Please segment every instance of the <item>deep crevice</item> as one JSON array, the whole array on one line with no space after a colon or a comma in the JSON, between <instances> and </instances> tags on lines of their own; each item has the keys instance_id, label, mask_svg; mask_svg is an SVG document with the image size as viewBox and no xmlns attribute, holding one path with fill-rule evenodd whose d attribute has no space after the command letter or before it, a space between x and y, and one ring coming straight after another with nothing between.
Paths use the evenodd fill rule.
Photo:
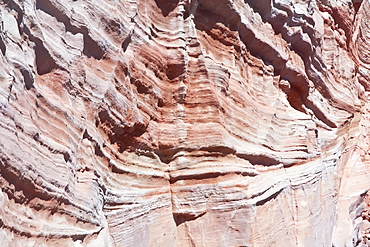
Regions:
<instances>
[{"instance_id":1,"label":"deep crevice","mask_svg":"<svg viewBox=\"0 0 370 247\"><path fill-rule=\"evenodd\" d=\"M132 77L130 79L131 84L135 85L139 94L150 94L151 92L151 87L149 84L149 86L144 83L144 82L139 79Z\"/></svg>"},{"instance_id":2,"label":"deep crevice","mask_svg":"<svg viewBox=\"0 0 370 247\"><path fill-rule=\"evenodd\" d=\"M71 157L69 153L67 152L63 152L62 155L63 153L63 157L65 161L66 162L71 162Z\"/></svg>"},{"instance_id":3,"label":"deep crevice","mask_svg":"<svg viewBox=\"0 0 370 247\"><path fill-rule=\"evenodd\" d=\"M94 152L97 156L101 157L105 157L105 156L101 148L96 141L94 147Z\"/></svg>"},{"instance_id":4,"label":"deep crevice","mask_svg":"<svg viewBox=\"0 0 370 247\"><path fill-rule=\"evenodd\" d=\"M363 1L359 1L357 2L353 1L353 6L355 10L355 16L356 16L361 6L362 2Z\"/></svg>"},{"instance_id":5,"label":"deep crevice","mask_svg":"<svg viewBox=\"0 0 370 247\"><path fill-rule=\"evenodd\" d=\"M212 147L205 147L200 149L200 150L205 151L207 151L211 153L218 153L223 156L229 155L230 154L234 155L239 158L242 159L249 161L252 165L257 165L270 166L275 165L281 163L276 159L272 157L266 155L260 154L256 155L258 154L239 153L234 150L234 149L224 146L216 146Z\"/></svg>"},{"instance_id":6,"label":"deep crevice","mask_svg":"<svg viewBox=\"0 0 370 247\"><path fill-rule=\"evenodd\" d=\"M175 155L180 151L182 151L185 149L175 148L171 148L161 147L158 149L154 150L154 153L158 156L162 163L168 164L173 160Z\"/></svg>"}]
</instances>

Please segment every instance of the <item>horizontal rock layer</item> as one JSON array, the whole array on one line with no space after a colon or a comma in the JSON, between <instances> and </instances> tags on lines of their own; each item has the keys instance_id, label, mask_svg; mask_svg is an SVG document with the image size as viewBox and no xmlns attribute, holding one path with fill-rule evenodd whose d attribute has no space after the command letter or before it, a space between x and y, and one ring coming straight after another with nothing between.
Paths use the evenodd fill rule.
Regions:
<instances>
[{"instance_id":1,"label":"horizontal rock layer","mask_svg":"<svg viewBox=\"0 0 370 247\"><path fill-rule=\"evenodd\" d=\"M369 195L370 181L369 137L370 117L370 26L369 1L229 0L134 0L130 1L54 0L1 0L0 5L0 60L0 185L0 246L344 246L368 246L370 237Z\"/></svg>"}]
</instances>

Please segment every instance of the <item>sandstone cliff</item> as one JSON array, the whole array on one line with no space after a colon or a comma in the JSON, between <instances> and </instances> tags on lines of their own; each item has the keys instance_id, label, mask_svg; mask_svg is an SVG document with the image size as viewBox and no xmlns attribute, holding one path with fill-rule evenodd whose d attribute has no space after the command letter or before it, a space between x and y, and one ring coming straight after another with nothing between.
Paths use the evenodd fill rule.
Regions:
<instances>
[{"instance_id":1,"label":"sandstone cliff","mask_svg":"<svg viewBox=\"0 0 370 247\"><path fill-rule=\"evenodd\" d=\"M31 0L0 0L0 185L0 246L262 246L370 246L370 199L367 192L370 187L370 83L370 0L344 0Z\"/></svg>"}]
</instances>

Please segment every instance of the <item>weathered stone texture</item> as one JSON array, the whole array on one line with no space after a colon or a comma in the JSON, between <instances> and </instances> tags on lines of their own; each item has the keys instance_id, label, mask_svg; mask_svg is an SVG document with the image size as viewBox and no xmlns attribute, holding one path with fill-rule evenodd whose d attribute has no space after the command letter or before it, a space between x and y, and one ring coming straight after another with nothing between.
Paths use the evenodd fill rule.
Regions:
<instances>
[{"instance_id":1,"label":"weathered stone texture","mask_svg":"<svg viewBox=\"0 0 370 247\"><path fill-rule=\"evenodd\" d=\"M0 0L0 198L0 245L5 246L306 246L370 246L369 190L370 186L370 0L328 0L83 0Z\"/></svg>"}]
</instances>

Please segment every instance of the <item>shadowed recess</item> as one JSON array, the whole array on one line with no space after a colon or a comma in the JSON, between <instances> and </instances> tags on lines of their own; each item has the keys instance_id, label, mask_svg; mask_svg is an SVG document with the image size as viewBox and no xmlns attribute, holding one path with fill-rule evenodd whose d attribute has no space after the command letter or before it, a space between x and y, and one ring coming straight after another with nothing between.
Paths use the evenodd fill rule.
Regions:
<instances>
[{"instance_id":1,"label":"shadowed recess","mask_svg":"<svg viewBox=\"0 0 370 247\"><path fill-rule=\"evenodd\" d=\"M51 56L49 52L44 46L42 42L38 39L36 38L32 38L35 43L35 48L36 62L37 72L40 76L41 75L49 73L54 69L58 67L54 60Z\"/></svg>"},{"instance_id":2,"label":"shadowed recess","mask_svg":"<svg viewBox=\"0 0 370 247\"><path fill-rule=\"evenodd\" d=\"M1 36L0 34L0 49L3 55L5 56L6 48L3 38L2 34Z\"/></svg>"},{"instance_id":3,"label":"shadowed recess","mask_svg":"<svg viewBox=\"0 0 370 247\"><path fill-rule=\"evenodd\" d=\"M161 10L163 16L166 17L170 14L169 13L173 11L177 6L179 2L179 0L155 0L156 3L158 8Z\"/></svg>"},{"instance_id":4,"label":"shadowed recess","mask_svg":"<svg viewBox=\"0 0 370 247\"><path fill-rule=\"evenodd\" d=\"M206 212L204 212L198 215L186 214L173 214L173 217L176 224L176 226L178 226L186 222L195 220L200 217L206 214Z\"/></svg>"},{"instance_id":5,"label":"shadowed recess","mask_svg":"<svg viewBox=\"0 0 370 247\"><path fill-rule=\"evenodd\" d=\"M108 135L111 144L116 144L119 148L119 153L129 149L132 150L138 149L139 144L141 149L147 149L144 143L139 142L137 138L145 133L147 127L144 123L138 122L133 122L130 126L123 124L118 124L106 110L102 110L104 111L99 112L98 116L97 127L103 128ZM103 154L101 150L98 149L97 152Z\"/></svg>"},{"instance_id":6,"label":"shadowed recess","mask_svg":"<svg viewBox=\"0 0 370 247\"><path fill-rule=\"evenodd\" d=\"M166 75L170 81L178 77L185 72L185 68L184 64L168 64L166 67Z\"/></svg>"},{"instance_id":7,"label":"shadowed recess","mask_svg":"<svg viewBox=\"0 0 370 247\"><path fill-rule=\"evenodd\" d=\"M83 35L84 45L83 53L89 57L93 57L96 59L100 60L103 56L105 52L101 46L94 40L90 36L87 27L83 26L84 27L77 27L72 25L68 16L59 9L52 4L49 0L37 0L36 4L36 8L43 11L48 14L56 18L60 22L64 24L67 32L68 31L73 34L80 33Z\"/></svg>"},{"instance_id":8,"label":"shadowed recess","mask_svg":"<svg viewBox=\"0 0 370 247\"><path fill-rule=\"evenodd\" d=\"M34 80L30 71L23 68L22 70L21 68L21 72L23 76L26 89L29 90L33 87Z\"/></svg>"},{"instance_id":9,"label":"shadowed recess","mask_svg":"<svg viewBox=\"0 0 370 247\"><path fill-rule=\"evenodd\" d=\"M197 180L210 179L214 179L227 173L222 174L221 172L214 171L216 172L209 172L197 174L191 174L187 175L177 176L176 177L170 176L170 183L172 184L178 181L183 180Z\"/></svg>"},{"instance_id":10,"label":"shadowed recess","mask_svg":"<svg viewBox=\"0 0 370 247\"><path fill-rule=\"evenodd\" d=\"M1 152L0 167L0 173L2 177L12 185L15 189L10 189L10 187L4 185L2 189L3 192L7 193L8 197L18 203L22 204L29 203L33 199L37 197L45 201L53 199L52 195L47 191L43 189L37 188L36 187L33 181L26 177L21 175L20 171L14 169L11 164L10 166L11 160L7 158L5 154ZM15 191L18 191L17 196L15 192Z\"/></svg>"},{"instance_id":11,"label":"shadowed recess","mask_svg":"<svg viewBox=\"0 0 370 247\"><path fill-rule=\"evenodd\" d=\"M35 60L37 72L40 75L46 74L59 67L49 52L45 47L43 43L39 38L32 35L31 30L26 26L24 26L23 30L28 36L30 40L30 41L34 42ZM26 84L27 89L30 89L31 87L30 83L26 81ZM25 81L26 79L27 75L22 72L22 74L25 78Z\"/></svg>"},{"instance_id":12,"label":"shadowed recess","mask_svg":"<svg viewBox=\"0 0 370 247\"><path fill-rule=\"evenodd\" d=\"M129 34L125 39L122 44L122 48L124 52L126 51L128 47L131 42L131 34Z\"/></svg>"}]
</instances>

